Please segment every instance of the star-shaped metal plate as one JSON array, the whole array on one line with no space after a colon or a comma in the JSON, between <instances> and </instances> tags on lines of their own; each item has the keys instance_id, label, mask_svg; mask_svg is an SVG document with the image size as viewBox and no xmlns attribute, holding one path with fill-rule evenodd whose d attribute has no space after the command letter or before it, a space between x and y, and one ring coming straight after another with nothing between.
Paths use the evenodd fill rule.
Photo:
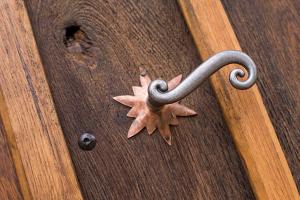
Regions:
<instances>
[{"instance_id":1,"label":"star-shaped metal plate","mask_svg":"<svg viewBox=\"0 0 300 200\"><path fill-rule=\"evenodd\" d=\"M150 108L147 103L148 91L148 87L151 81L151 80L147 74L142 74L140 77L141 86L132 86L134 96L129 95L119 96L114 97L113 99L131 108L126 116L135 118L130 127L128 133L128 139L139 133L145 126L150 136L157 128L166 142L171 146L171 136L170 125L177 125L179 124L177 116L190 116L198 114L193 110L192 110L187 107L176 102L171 104L164 105L159 111L155 111ZM171 90L177 86L180 82L182 78L182 74L174 78L168 82L168 89Z\"/></svg>"}]
</instances>

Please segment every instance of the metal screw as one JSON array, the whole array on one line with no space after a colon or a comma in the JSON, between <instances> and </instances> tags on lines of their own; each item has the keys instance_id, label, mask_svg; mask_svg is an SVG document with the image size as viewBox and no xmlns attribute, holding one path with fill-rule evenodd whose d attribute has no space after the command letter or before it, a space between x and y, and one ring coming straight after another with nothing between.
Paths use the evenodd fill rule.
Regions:
<instances>
[{"instance_id":1,"label":"metal screw","mask_svg":"<svg viewBox=\"0 0 300 200\"><path fill-rule=\"evenodd\" d=\"M88 150L86 151L92 150L95 146L97 141L96 140L95 136L90 133L83 133L80 137L78 141L78 143L79 147L83 150Z\"/></svg>"},{"instance_id":2,"label":"metal screw","mask_svg":"<svg viewBox=\"0 0 300 200\"><path fill-rule=\"evenodd\" d=\"M145 76L147 75L147 70L143 68L140 68L140 75L144 77Z\"/></svg>"}]
</instances>

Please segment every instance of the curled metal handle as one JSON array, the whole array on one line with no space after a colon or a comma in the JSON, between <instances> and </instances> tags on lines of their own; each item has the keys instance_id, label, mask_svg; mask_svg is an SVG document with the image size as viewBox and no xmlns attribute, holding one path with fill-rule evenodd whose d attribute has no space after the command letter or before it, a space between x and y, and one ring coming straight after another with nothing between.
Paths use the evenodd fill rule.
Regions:
<instances>
[{"instance_id":1,"label":"curled metal handle","mask_svg":"<svg viewBox=\"0 0 300 200\"><path fill-rule=\"evenodd\" d=\"M235 88L243 90L251 87L255 83L257 76L257 71L256 66L252 59L246 54L240 51L223 51L218 53L211 57L199 66L184 80L180 83L177 87L170 91L168 91L168 87L167 83L163 80L158 80L152 81L148 88L148 104L154 108L158 108L166 104L170 104L179 101L185 97L193 91L206 79L221 68L229 64L235 63L244 66L248 73L248 77L247 80L243 81L238 80L237 77L242 77L246 74L240 69L236 69L232 70L230 74L229 79L231 83Z\"/></svg>"}]
</instances>

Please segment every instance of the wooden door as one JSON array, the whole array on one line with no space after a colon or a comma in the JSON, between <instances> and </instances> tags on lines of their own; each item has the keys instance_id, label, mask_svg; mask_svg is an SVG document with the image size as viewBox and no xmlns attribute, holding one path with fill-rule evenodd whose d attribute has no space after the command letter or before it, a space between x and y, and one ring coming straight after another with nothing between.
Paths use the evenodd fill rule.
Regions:
<instances>
[{"instance_id":1,"label":"wooden door","mask_svg":"<svg viewBox=\"0 0 300 200\"><path fill-rule=\"evenodd\" d=\"M8 82L3 74L9 71L14 81L14 70L2 70L1 81L4 99L0 101L2 117L7 116L11 122L14 114L16 123L8 122L4 123L3 135L16 136L8 139L11 145L17 145L18 152L11 150L12 157L7 157L15 166L15 171L7 173L12 181L10 190L15 194L14 199L40 199L50 197L54 199L135 199L270 199L285 197L292 200L298 193L296 187L300 187L299 133L300 123L299 80L300 72L298 66L299 62L299 4L298 0L279 1L228 1L199 1L201 6L197 7L197 1L180 1L166 0L152 1L53 0L19 0L12 2L5 0L3 8L8 7L8 16L20 14L16 21L28 20L23 16L28 14L34 37L30 37L30 24L20 28L13 40L17 44L25 29L24 49L16 51L16 55L22 54L25 48L30 56L19 63L27 66L27 59L39 60L38 64L31 62L20 74L27 82L32 101L28 108L34 107L37 111L28 117L35 116L31 126L39 130L34 121L39 121L43 130L38 145L41 155L27 161L27 155L35 155L34 152L21 153L30 147L30 142L36 143L37 138L31 138L23 145L22 134L15 131L21 117L12 111L18 111L22 106L11 109L15 104L9 102L8 97L19 100L4 84ZM222 10L221 17L226 12L243 50L250 55L257 64L259 72L258 86L284 152L285 158L274 134L270 136L271 142L264 151L276 156L274 165L278 162L283 165L275 169L274 176L263 170L272 168L260 168L249 161L254 151L245 149L239 142L238 134L233 134L238 129L234 125L229 113L231 103L237 101L234 97L225 93L234 91L225 82L223 90L218 83L223 74L213 77L210 85L209 80L181 102L198 112L198 116L179 119L180 125L170 128L173 134L171 146L167 145L157 131L151 136L144 130L133 138L127 139L127 132L133 119L126 117L128 109L112 99L112 97L132 93L131 85L139 85L140 68L145 68L152 79L161 78L168 80L181 73L185 77L203 61L216 50L210 44L228 45L220 39L204 46L200 43L213 36L205 35L197 40L194 35L204 33L195 28L198 9L210 9L214 12ZM83 151L78 144L78 138L85 132L93 133L97 140L97 145L90 151ZM266 130L273 130L268 117L265 113L261 119L268 122L255 123L260 119L253 118L248 124L267 125ZM263 181L264 177L275 177L279 175L283 183L273 184L268 188ZM292 183L276 194L269 190L276 189L275 185L281 186L285 183ZM43 146L48 145L51 158L44 160ZM260 96L256 87L255 93L243 93L241 98ZM35 168L42 173L37 175L30 167L36 162L42 163ZM32 51L26 45L28 40L37 42ZM40 174L55 174L50 177L46 176L39 181ZM244 125L239 127L242 135L247 132ZM30 54L40 54L41 61ZM186 13L192 9L197 14L191 15ZM53 188L53 194L49 194L47 187ZM258 171L258 176L253 178L254 170ZM49 129L48 123L56 124ZM39 110L39 105L48 108ZM256 109L260 107L251 102ZM38 69L46 73L37 73ZM20 93L26 90L20 87ZM12 81L14 87L19 86Z\"/></svg>"}]
</instances>

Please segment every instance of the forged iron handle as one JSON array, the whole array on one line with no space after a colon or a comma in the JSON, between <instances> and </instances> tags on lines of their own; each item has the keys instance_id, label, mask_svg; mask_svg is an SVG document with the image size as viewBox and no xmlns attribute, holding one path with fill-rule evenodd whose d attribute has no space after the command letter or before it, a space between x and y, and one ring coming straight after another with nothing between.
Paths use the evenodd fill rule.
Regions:
<instances>
[{"instance_id":1,"label":"forged iron handle","mask_svg":"<svg viewBox=\"0 0 300 200\"><path fill-rule=\"evenodd\" d=\"M256 66L252 59L246 54L240 51L223 51L216 54L208 59L194 70L187 78L180 83L177 87L170 91L168 91L168 84L163 80L156 80L151 82L148 88L148 104L153 108L159 108L164 105L173 103L178 101L182 99L188 95L196 89L206 79L214 73L226 65L235 63L243 66L247 70L248 76L247 80L243 81L238 80L237 77L242 77L246 74L240 69L236 69L232 70L230 74L229 79L231 83L235 88L243 90L251 87L255 83L257 76L257 71Z\"/></svg>"}]
</instances>

